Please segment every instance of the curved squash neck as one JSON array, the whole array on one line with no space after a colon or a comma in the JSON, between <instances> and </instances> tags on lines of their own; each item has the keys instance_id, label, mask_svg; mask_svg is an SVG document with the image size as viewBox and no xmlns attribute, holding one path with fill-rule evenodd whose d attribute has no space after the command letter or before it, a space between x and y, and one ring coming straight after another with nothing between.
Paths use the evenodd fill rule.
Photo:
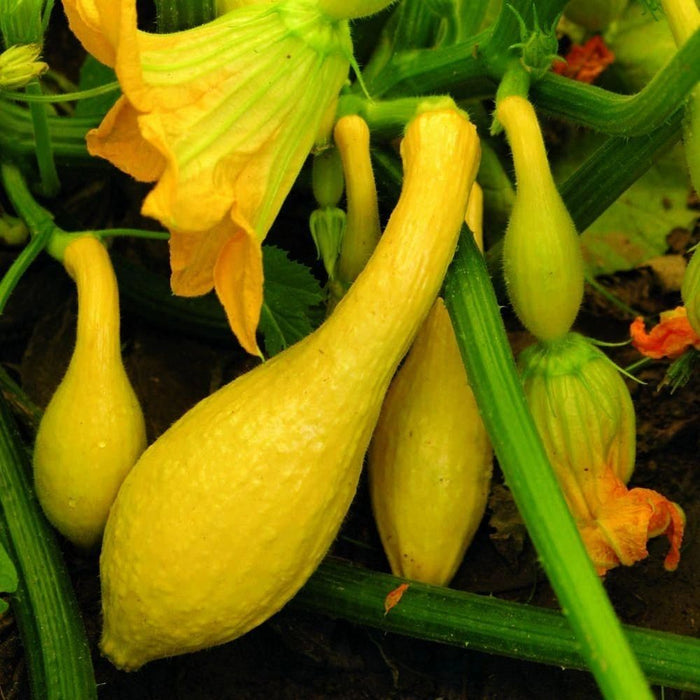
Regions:
<instances>
[{"instance_id":1,"label":"curved squash neck","mask_svg":"<svg viewBox=\"0 0 700 700\"><path fill-rule=\"evenodd\" d=\"M409 126L401 148L404 167L404 179L401 195L374 253L363 271L319 332L319 340L332 337L335 356L347 354L344 364L366 373L376 366L385 366L388 376L405 352L436 297L455 249L470 190L478 168L480 151L476 130L466 117L453 109L422 113Z\"/></svg>"},{"instance_id":2,"label":"curved squash neck","mask_svg":"<svg viewBox=\"0 0 700 700\"><path fill-rule=\"evenodd\" d=\"M497 117L506 131L512 154L517 183L517 194L526 199L533 197L541 198L544 192L557 191L551 172L540 127L534 108L529 101L519 96L510 96L503 99L497 107Z\"/></svg>"},{"instance_id":3,"label":"curved squash neck","mask_svg":"<svg viewBox=\"0 0 700 700\"><path fill-rule=\"evenodd\" d=\"M72 362L83 361L98 363L102 365L120 357L119 310L118 289L114 272L109 255L101 242L92 236L83 236L72 243L65 249L64 266L77 285L78 297L78 311L76 344Z\"/></svg>"}]
</instances>

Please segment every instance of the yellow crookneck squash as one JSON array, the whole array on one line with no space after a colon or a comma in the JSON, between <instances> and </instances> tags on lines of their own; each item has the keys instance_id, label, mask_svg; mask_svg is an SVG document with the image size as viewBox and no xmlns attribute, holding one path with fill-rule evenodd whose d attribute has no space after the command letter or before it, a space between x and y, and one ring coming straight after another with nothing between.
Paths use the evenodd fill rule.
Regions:
<instances>
[{"instance_id":1,"label":"yellow crookneck squash","mask_svg":"<svg viewBox=\"0 0 700 700\"><path fill-rule=\"evenodd\" d=\"M67 371L42 417L34 448L33 465L36 493L44 512L55 527L74 544L87 549L99 544L111 505L124 478L146 447L145 423L139 403L124 369L121 356L119 303L116 279L107 250L95 237L88 235L75 239L64 251L64 266L75 282L78 290L78 315L76 345Z\"/></svg>"},{"instance_id":2,"label":"yellow crookneck squash","mask_svg":"<svg viewBox=\"0 0 700 700\"><path fill-rule=\"evenodd\" d=\"M373 257L334 312L316 332L203 400L180 419L146 451L124 483L111 512L104 537L101 563L104 627L101 648L119 668L135 669L152 659L179 654L230 641L258 625L282 607L306 581L331 545L354 495L365 454L389 381L435 298L453 253L479 159L479 144L475 129L462 112L447 107L419 114L408 127L401 147L404 164L403 191Z\"/></svg>"},{"instance_id":3,"label":"yellow crookneck squash","mask_svg":"<svg viewBox=\"0 0 700 700\"><path fill-rule=\"evenodd\" d=\"M368 472L373 511L382 543L394 575L430 584L445 585L453 578L484 514L492 470L492 449L467 377L452 325L443 301L438 298L421 328L404 363L395 376L385 398L368 454ZM482 193L475 183L470 196L467 221L481 246Z\"/></svg>"}]
</instances>

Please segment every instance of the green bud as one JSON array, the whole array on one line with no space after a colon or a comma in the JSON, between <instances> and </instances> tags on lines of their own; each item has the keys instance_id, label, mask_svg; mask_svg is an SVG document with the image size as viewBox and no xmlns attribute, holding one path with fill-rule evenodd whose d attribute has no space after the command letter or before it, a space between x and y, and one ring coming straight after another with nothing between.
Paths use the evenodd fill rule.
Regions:
<instances>
[{"instance_id":1,"label":"green bud","mask_svg":"<svg viewBox=\"0 0 700 700\"><path fill-rule=\"evenodd\" d=\"M533 29L528 28L522 17L513 6L507 5L515 15L519 23L520 29L520 42L510 45L509 49L519 49L521 54L521 64L530 75L537 81L550 71L552 62L558 57L558 42L555 30L558 18L549 30L542 29L539 25L535 4L533 2Z\"/></svg>"},{"instance_id":2,"label":"green bud","mask_svg":"<svg viewBox=\"0 0 700 700\"><path fill-rule=\"evenodd\" d=\"M551 462L562 484L573 484L566 496L572 501L580 488L584 493L588 484L593 488L597 472L608 466L623 483L628 483L633 470L635 457L635 414L630 394L617 368L607 356L584 337L573 332L553 343L537 343L522 352L518 362L525 392L532 414Z\"/></svg>"},{"instance_id":3,"label":"green bud","mask_svg":"<svg viewBox=\"0 0 700 700\"><path fill-rule=\"evenodd\" d=\"M343 194L344 186L344 180L342 162L337 148L331 147L323 150L313 158L312 171L312 188L314 196L320 208L333 207L337 206Z\"/></svg>"},{"instance_id":4,"label":"green bud","mask_svg":"<svg viewBox=\"0 0 700 700\"><path fill-rule=\"evenodd\" d=\"M37 60L41 52L41 46L37 44L17 44L9 48L0 54L0 88L7 90L17 90L23 88L34 79L38 77L48 69L48 64Z\"/></svg>"},{"instance_id":5,"label":"green bud","mask_svg":"<svg viewBox=\"0 0 700 700\"><path fill-rule=\"evenodd\" d=\"M700 336L700 247L697 247L692 256L684 276L681 288L681 295L686 309L688 321L695 332Z\"/></svg>"},{"instance_id":6,"label":"green bud","mask_svg":"<svg viewBox=\"0 0 700 700\"><path fill-rule=\"evenodd\" d=\"M29 237L29 231L26 225L22 219L3 213L0 217L0 240L9 245L21 245L25 243Z\"/></svg>"},{"instance_id":7,"label":"green bud","mask_svg":"<svg viewBox=\"0 0 700 700\"><path fill-rule=\"evenodd\" d=\"M346 217L345 212L338 208L332 207L326 207L312 212L310 219L310 230L319 256L322 260L330 280L334 280L337 261L339 256L346 224Z\"/></svg>"},{"instance_id":8,"label":"green bud","mask_svg":"<svg viewBox=\"0 0 700 700\"><path fill-rule=\"evenodd\" d=\"M514 309L524 326L541 341L551 341L563 337L570 329L575 319L583 296L584 280L584 265L576 228L557 190L551 174L539 125L532 105L522 97L511 95L498 102L496 115L506 132L513 156L517 183L515 199L505 236L503 249L504 271L509 297Z\"/></svg>"}]
</instances>

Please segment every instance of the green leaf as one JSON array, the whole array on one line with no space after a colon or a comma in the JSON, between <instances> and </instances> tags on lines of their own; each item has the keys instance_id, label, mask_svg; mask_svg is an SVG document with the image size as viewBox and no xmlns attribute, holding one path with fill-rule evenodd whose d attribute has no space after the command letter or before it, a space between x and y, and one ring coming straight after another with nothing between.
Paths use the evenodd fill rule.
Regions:
<instances>
[{"instance_id":1,"label":"green leaf","mask_svg":"<svg viewBox=\"0 0 700 700\"><path fill-rule=\"evenodd\" d=\"M321 305L324 295L319 283L312 274L309 268L304 265L289 259L285 251L273 246L264 246L264 299L259 327L262 334L266 353L270 356L274 355L309 334L322 320Z\"/></svg>"},{"instance_id":2,"label":"green leaf","mask_svg":"<svg viewBox=\"0 0 700 700\"><path fill-rule=\"evenodd\" d=\"M633 268L650 258L665 253L667 249L667 236L675 227L686 228L691 226L696 214L687 207L689 188L687 169L681 148L677 148L660 160L628 190L583 233L582 240L584 255L589 271L594 275L606 274Z\"/></svg>"},{"instance_id":3,"label":"green leaf","mask_svg":"<svg viewBox=\"0 0 700 700\"><path fill-rule=\"evenodd\" d=\"M102 86L117 80L116 75L112 69L102 64L88 54L81 68L79 82L79 90L86 90ZM83 99L78 102L74 113L75 117L104 116L120 96L120 92L116 91L99 96Z\"/></svg>"}]
</instances>

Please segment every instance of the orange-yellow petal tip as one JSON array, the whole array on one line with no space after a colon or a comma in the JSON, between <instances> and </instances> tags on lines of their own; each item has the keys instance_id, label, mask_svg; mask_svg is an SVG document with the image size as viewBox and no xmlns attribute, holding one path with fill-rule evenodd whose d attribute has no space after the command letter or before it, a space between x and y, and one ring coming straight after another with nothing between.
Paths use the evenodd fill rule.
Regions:
<instances>
[{"instance_id":1,"label":"orange-yellow petal tip","mask_svg":"<svg viewBox=\"0 0 700 700\"><path fill-rule=\"evenodd\" d=\"M214 270L214 284L217 295L224 308L231 328L243 348L249 353L262 358L262 354L257 343L256 334L261 312L263 297L263 274L261 245L254 237L244 230L239 230L229 240L220 251Z\"/></svg>"},{"instance_id":2,"label":"orange-yellow petal tip","mask_svg":"<svg viewBox=\"0 0 700 700\"><path fill-rule=\"evenodd\" d=\"M604 474L599 492L600 501L593 518L579 520L578 526L590 557L599 575L603 575L610 569L620 565L629 566L647 557L647 540L663 534L668 538L670 546L664 562L665 568L670 571L676 570L680 560L680 551L685 525L685 515L680 507L655 491L642 488L629 489L609 470Z\"/></svg>"},{"instance_id":3,"label":"orange-yellow petal tip","mask_svg":"<svg viewBox=\"0 0 700 700\"><path fill-rule=\"evenodd\" d=\"M675 309L663 312L660 317L659 323L647 332L642 317L637 317L630 326L630 335L633 346L642 354L653 359L667 358L674 359L678 357L690 347L700 350L700 336L694 331L687 318L685 307L680 306Z\"/></svg>"}]
</instances>

